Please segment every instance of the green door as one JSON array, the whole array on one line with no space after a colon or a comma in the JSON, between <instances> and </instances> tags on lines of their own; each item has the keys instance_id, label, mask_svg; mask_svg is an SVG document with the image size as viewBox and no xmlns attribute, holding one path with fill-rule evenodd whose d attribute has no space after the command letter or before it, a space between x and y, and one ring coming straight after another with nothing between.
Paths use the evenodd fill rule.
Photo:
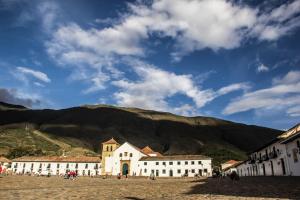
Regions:
<instances>
[{"instance_id":1,"label":"green door","mask_svg":"<svg viewBox=\"0 0 300 200\"><path fill-rule=\"evenodd\" d=\"M128 164L126 163L124 163L122 167L122 175L127 175L128 173Z\"/></svg>"}]
</instances>

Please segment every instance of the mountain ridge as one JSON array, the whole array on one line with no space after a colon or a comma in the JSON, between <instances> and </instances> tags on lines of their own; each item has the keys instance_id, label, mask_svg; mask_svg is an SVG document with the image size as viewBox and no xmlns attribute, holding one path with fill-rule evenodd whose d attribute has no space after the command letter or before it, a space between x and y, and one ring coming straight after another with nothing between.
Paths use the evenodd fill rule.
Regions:
<instances>
[{"instance_id":1,"label":"mountain ridge","mask_svg":"<svg viewBox=\"0 0 300 200\"><path fill-rule=\"evenodd\" d=\"M57 110L47 109L42 110L22 109L0 109L0 126L2 133L9 132L6 130L18 130L19 135L22 135L22 130L29 126L31 131L37 130L56 140L66 142L74 148L80 148L90 152L101 153L100 143L107 139L113 137L121 143L127 141L139 147L148 145L155 150L167 155L176 154L202 154L213 157L216 163L218 163L227 159L246 159L246 153L269 141L282 132L278 130L252 125L247 125L210 117L199 116L195 117L186 117L164 112L160 112L135 108L129 108L106 105L85 105L81 106ZM17 148L19 145L10 143L10 149ZM3 141L7 140L0 131L0 139L3 135ZM5 145L0 143L0 150Z\"/></svg>"}]
</instances>

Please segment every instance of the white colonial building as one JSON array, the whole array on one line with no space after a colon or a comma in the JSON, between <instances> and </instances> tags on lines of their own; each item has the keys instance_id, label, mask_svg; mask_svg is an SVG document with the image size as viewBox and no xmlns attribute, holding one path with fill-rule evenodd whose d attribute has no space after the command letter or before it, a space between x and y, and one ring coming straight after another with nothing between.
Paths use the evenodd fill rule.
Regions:
<instances>
[{"instance_id":1,"label":"white colonial building","mask_svg":"<svg viewBox=\"0 0 300 200\"><path fill-rule=\"evenodd\" d=\"M91 157L83 156L77 157L55 156L39 156L41 157L26 156L18 158L12 160L11 168L13 173L18 174L22 174L63 175L70 171L74 171L80 176L109 175L150 176L150 174L160 177L176 177L187 176L192 177L196 175L201 176L211 176L212 174L211 158L200 155L182 155L164 156L159 153L154 151L148 146L141 149L127 142L126 142L121 145L112 138L102 144L102 159L99 157Z\"/></svg>"},{"instance_id":2,"label":"white colonial building","mask_svg":"<svg viewBox=\"0 0 300 200\"><path fill-rule=\"evenodd\" d=\"M68 172L71 171L77 172L76 173L81 176L87 176L100 175L101 171L101 161L99 157L90 157L84 156L76 157L54 156L42 156L40 157L26 156L18 158L12 160L12 169L13 173L20 174L40 174L45 175L49 174L54 175L63 175Z\"/></svg>"},{"instance_id":3,"label":"white colonial building","mask_svg":"<svg viewBox=\"0 0 300 200\"><path fill-rule=\"evenodd\" d=\"M300 123L294 127L279 136L260 148L250 154L249 159L241 163L236 166L238 172L240 176L300 176Z\"/></svg>"},{"instance_id":4,"label":"white colonial building","mask_svg":"<svg viewBox=\"0 0 300 200\"><path fill-rule=\"evenodd\" d=\"M155 176L160 177L176 177L187 176L192 177L196 175L203 176L211 176L211 159L205 156L199 155L177 155L173 156L168 156L154 157L146 156L141 158L138 163L139 174L142 176L150 176L151 173L155 174Z\"/></svg>"},{"instance_id":5,"label":"white colonial building","mask_svg":"<svg viewBox=\"0 0 300 200\"><path fill-rule=\"evenodd\" d=\"M151 173L158 177L176 177L187 176L192 177L196 175L203 176L211 176L212 172L211 162L211 158L205 156L199 155L184 155L164 156L157 152L155 152L148 146L142 149L139 148L127 142L121 145L112 138L112 139L103 143L102 152L102 174L113 175L125 175L127 174L133 176L150 176Z\"/></svg>"}]
</instances>

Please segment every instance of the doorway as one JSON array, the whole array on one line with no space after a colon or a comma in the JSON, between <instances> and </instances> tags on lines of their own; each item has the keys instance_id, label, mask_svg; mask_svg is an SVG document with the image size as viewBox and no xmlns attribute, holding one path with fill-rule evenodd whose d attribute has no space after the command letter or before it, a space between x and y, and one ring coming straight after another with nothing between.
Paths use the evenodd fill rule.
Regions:
<instances>
[{"instance_id":1,"label":"doorway","mask_svg":"<svg viewBox=\"0 0 300 200\"><path fill-rule=\"evenodd\" d=\"M159 177L159 170L156 170L156 177Z\"/></svg>"},{"instance_id":2,"label":"doorway","mask_svg":"<svg viewBox=\"0 0 300 200\"><path fill-rule=\"evenodd\" d=\"M129 169L128 171L129 167L127 163L123 163L122 168L122 175L127 175L129 173Z\"/></svg>"},{"instance_id":3,"label":"doorway","mask_svg":"<svg viewBox=\"0 0 300 200\"><path fill-rule=\"evenodd\" d=\"M274 176L274 172L273 163L274 162L270 161L271 166L271 170L272 176Z\"/></svg>"},{"instance_id":4,"label":"doorway","mask_svg":"<svg viewBox=\"0 0 300 200\"><path fill-rule=\"evenodd\" d=\"M286 171L284 159L283 158L279 159L281 160L281 163L283 175L286 175Z\"/></svg>"},{"instance_id":5,"label":"doorway","mask_svg":"<svg viewBox=\"0 0 300 200\"><path fill-rule=\"evenodd\" d=\"M173 175L173 170L170 170L169 172L169 176L172 177Z\"/></svg>"},{"instance_id":6,"label":"doorway","mask_svg":"<svg viewBox=\"0 0 300 200\"><path fill-rule=\"evenodd\" d=\"M202 176L202 169L199 169L199 176Z\"/></svg>"},{"instance_id":7,"label":"doorway","mask_svg":"<svg viewBox=\"0 0 300 200\"><path fill-rule=\"evenodd\" d=\"M263 169L263 175L266 176L265 165L265 164L262 165Z\"/></svg>"}]
</instances>

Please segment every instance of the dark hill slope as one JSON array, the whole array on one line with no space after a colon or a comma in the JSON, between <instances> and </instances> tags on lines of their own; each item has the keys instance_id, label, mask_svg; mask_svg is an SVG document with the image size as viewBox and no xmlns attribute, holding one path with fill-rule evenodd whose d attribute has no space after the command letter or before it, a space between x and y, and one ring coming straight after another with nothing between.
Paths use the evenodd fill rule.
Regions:
<instances>
[{"instance_id":1,"label":"dark hill slope","mask_svg":"<svg viewBox=\"0 0 300 200\"><path fill-rule=\"evenodd\" d=\"M38 130L57 140L65 142L74 147L80 147L99 152L101 151L99 147L100 142L112 137L116 138L120 143L127 141L139 147L150 145L154 150L159 151L165 154L195 154L199 153L211 156L218 162L228 159L245 159L245 152L253 150L267 142L282 132L280 131L262 127L245 125L223 120L207 117L191 117L193 118L179 116L168 113L151 111L133 108L122 108L102 105L100 106L87 106L58 110L0 109L0 122L3 132L8 129L19 129L24 130L25 124L30 124L31 130Z\"/></svg>"}]
</instances>

